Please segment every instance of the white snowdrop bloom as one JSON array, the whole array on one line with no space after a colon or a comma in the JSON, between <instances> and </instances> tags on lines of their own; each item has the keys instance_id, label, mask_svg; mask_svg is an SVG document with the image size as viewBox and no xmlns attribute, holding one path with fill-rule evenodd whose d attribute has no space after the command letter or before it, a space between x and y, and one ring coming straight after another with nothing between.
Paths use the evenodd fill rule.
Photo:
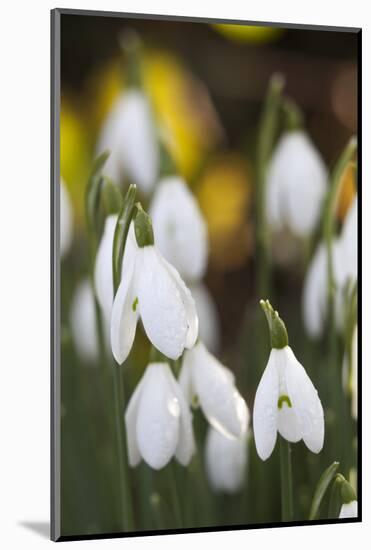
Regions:
<instances>
[{"instance_id":1,"label":"white snowdrop bloom","mask_svg":"<svg viewBox=\"0 0 371 550\"><path fill-rule=\"evenodd\" d=\"M199 337L205 344L207 348L213 353L217 353L220 341L220 325L219 316L213 299L207 287L201 282L190 285L190 290L195 301L199 322Z\"/></svg>"},{"instance_id":2,"label":"white snowdrop bloom","mask_svg":"<svg viewBox=\"0 0 371 550\"><path fill-rule=\"evenodd\" d=\"M193 347L198 335L198 320L195 304L191 294L175 268L165 260L154 244L152 229L149 216L143 211L139 211L135 220L135 235L138 246L132 262L124 262L123 277L114 300L111 317L111 345L113 354L117 362L122 365L130 351L134 340L137 322L140 316L147 335L152 344L166 356L172 359L177 359L183 353L184 349Z\"/></svg>"},{"instance_id":3,"label":"white snowdrop bloom","mask_svg":"<svg viewBox=\"0 0 371 550\"><path fill-rule=\"evenodd\" d=\"M188 282L199 280L204 275L206 270L208 250L207 227L200 209L195 198L182 178L178 176L169 176L162 179L156 187L150 210L152 219L156 244L163 255L179 272L182 277Z\"/></svg>"},{"instance_id":4,"label":"white snowdrop bloom","mask_svg":"<svg viewBox=\"0 0 371 550\"><path fill-rule=\"evenodd\" d=\"M106 320L110 320L113 301L113 268L112 264L113 244L115 230L118 216L114 214L106 217L103 234L99 245L96 257L94 275L94 282L97 299ZM130 268L126 267L133 262L135 253L137 248L134 232L134 224L131 223L126 240L122 271Z\"/></svg>"},{"instance_id":5,"label":"white snowdrop bloom","mask_svg":"<svg viewBox=\"0 0 371 550\"><path fill-rule=\"evenodd\" d=\"M341 508L339 516L340 519L351 518L356 518L358 515L358 501L354 500L348 503L344 503Z\"/></svg>"},{"instance_id":6,"label":"white snowdrop bloom","mask_svg":"<svg viewBox=\"0 0 371 550\"><path fill-rule=\"evenodd\" d=\"M322 203L326 192L327 178L327 170L321 156L303 131L298 130L287 132L281 137L273 154L268 168L266 189L267 205L267 216L268 222L274 230L279 230L286 226L297 236L304 237L310 234L314 229L319 219Z\"/></svg>"},{"instance_id":7,"label":"white snowdrop bloom","mask_svg":"<svg viewBox=\"0 0 371 550\"><path fill-rule=\"evenodd\" d=\"M98 357L98 343L96 327L96 316L93 290L89 281L86 279L79 283L75 291L72 302L70 316L71 331L74 344L77 352L82 359L88 362L95 362Z\"/></svg>"},{"instance_id":8,"label":"white snowdrop bloom","mask_svg":"<svg viewBox=\"0 0 371 550\"><path fill-rule=\"evenodd\" d=\"M142 192L149 193L155 184L158 172L159 158L158 146L151 109L148 99L141 90L132 88L121 95L114 105L104 124L98 145L98 154L109 148L111 152L105 166L105 174L118 183L124 175L128 176L132 183L136 183Z\"/></svg>"},{"instance_id":9,"label":"white snowdrop bloom","mask_svg":"<svg viewBox=\"0 0 371 550\"><path fill-rule=\"evenodd\" d=\"M63 180L61 178L60 183L60 250L61 258L65 257L69 250L71 246L73 238L73 230L72 207L69 195L67 189Z\"/></svg>"},{"instance_id":10,"label":"white snowdrop bloom","mask_svg":"<svg viewBox=\"0 0 371 550\"><path fill-rule=\"evenodd\" d=\"M209 427L206 440L205 457L207 477L211 486L214 490L229 493L234 493L238 491L242 488L244 481L247 467L248 449L247 435L245 434L238 438L234 438L228 437L211 427Z\"/></svg>"},{"instance_id":11,"label":"white snowdrop bloom","mask_svg":"<svg viewBox=\"0 0 371 550\"><path fill-rule=\"evenodd\" d=\"M193 348L185 353L179 378L179 382L190 403L198 402L205 416L210 424L225 435L240 438L247 430L248 419L249 415L247 405L235 386L234 376L230 370L224 366L208 351L200 340Z\"/></svg>"},{"instance_id":12,"label":"white snowdrop bloom","mask_svg":"<svg viewBox=\"0 0 371 550\"><path fill-rule=\"evenodd\" d=\"M138 465L142 458L152 468L157 470L163 468L175 454L176 459L184 466L188 465L195 450L195 446L192 425L192 418L189 407L178 383L166 363L151 363L147 367L129 402L125 415L129 462L132 467Z\"/></svg>"},{"instance_id":13,"label":"white snowdrop bloom","mask_svg":"<svg viewBox=\"0 0 371 550\"><path fill-rule=\"evenodd\" d=\"M343 311L344 291L348 282L357 280L357 197L353 203L346 216L340 236L332 241L332 254L333 274L336 287L335 300L336 321L339 331L343 326ZM320 243L314 255L308 270L304 284L302 303L304 325L309 335L314 338L321 336L328 311L328 263L327 250L324 243Z\"/></svg>"},{"instance_id":14,"label":"white snowdrop bloom","mask_svg":"<svg viewBox=\"0 0 371 550\"><path fill-rule=\"evenodd\" d=\"M324 418L322 405L317 392L305 370L296 358L291 348L287 345L281 349L272 348L268 363L259 384L256 394L253 413L253 427L257 453L262 460L268 459L274 449L278 431L283 438L291 442L297 442L302 439L308 448L315 453L320 452L323 446L324 438Z\"/></svg>"}]
</instances>

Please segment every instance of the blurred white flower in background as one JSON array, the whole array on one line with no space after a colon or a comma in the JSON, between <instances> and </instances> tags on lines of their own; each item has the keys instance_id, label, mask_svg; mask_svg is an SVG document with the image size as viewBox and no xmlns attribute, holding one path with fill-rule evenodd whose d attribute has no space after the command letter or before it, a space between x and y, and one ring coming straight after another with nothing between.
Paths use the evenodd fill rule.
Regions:
<instances>
[{"instance_id":1,"label":"blurred white flower in background","mask_svg":"<svg viewBox=\"0 0 371 550\"><path fill-rule=\"evenodd\" d=\"M71 246L73 238L73 230L72 207L69 195L65 183L61 178L60 183L60 250L61 258L65 257L69 250Z\"/></svg>"},{"instance_id":2,"label":"blurred white flower in background","mask_svg":"<svg viewBox=\"0 0 371 550\"><path fill-rule=\"evenodd\" d=\"M148 194L152 189L157 179L159 164L159 153L157 140L150 103L143 91L136 89L131 89L122 93L114 105L106 120L101 133L97 149L98 154L108 149L111 153L105 166L105 174L118 183L127 175L131 183L136 183L141 192Z\"/></svg>"},{"instance_id":3,"label":"blurred white flower in background","mask_svg":"<svg viewBox=\"0 0 371 550\"><path fill-rule=\"evenodd\" d=\"M177 359L183 353L184 349L193 347L198 335L198 320L195 303L189 290L174 267L165 260L154 244L146 246L138 247L134 255L134 260L126 263L124 258L124 274L113 303L111 319L111 343L113 355L118 363L122 364L130 352L135 336L137 321L141 318L147 336L153 345L166 356L172 359Z\"/></svg>"},{"instance_id":4,"label":"blurred white flower in background","mask_svg":"<svg viewBox=\"0 0 371 550\"><path fill-rule=\"evenodd\" d=\"M213 355L209 353L204 344L200 340L193 348L185 352L179 377L179 382L189 403L199 403L202 410L209 423L216 429L229 436L240 437L246 433L249 415L246 403L236 388L233 373L219 362Z\"/></svg>"},{"instance_id":5,"label":"blurred white flower in background","mask_svg":"<svg viewBox=\"0 0 371 550\"><path fill-rule=\"evenodd\" d=\"M156 187L150 209L150 213L152 218L156 244L163 255L179 272L182 277L188 282L197 281L204 276L207 264L208 248L207 226L196 200L181 177L175 176L170 176L161 180Z\"/></svg>"},{"instance_id":6,"label":"blurred white flower in background","mask_svg":"<svg viewBox=\"0 0 371 550\"><path fill-rule=\"evenodd\" d=\"M303 367L296 358L289 345L280 349L272 348L269 360L258 387L256 394L253 413L253 427L257 453L262 460L269 458L275 446L278 431L288 442L297 442L302 439L308 448L315 453L320 452L323 446L324 438L324 418L322 405L315 388Z\"/></svg>"},{"instance_id":7,"label":"blurred white flower in background","mask_svg":"<svg viewBox=\"0 0 371 550\"><path fill-rule=\"evenodd\" d=\"M109 323L113 301L113 267L112 260L114 236L118 215L111 215L106 218L102 237L98 249L96 257L94 275L94 284L98 302L103 312L105 318ZM134 225L131 223L126 241L122 267L122 272L125 273L128 267L134 259L135 252L137 248L134 232Z\"/></svg>"},{"instance_id":8,"label":"blurred white flower in background","mask_svg":"<svg viewBox=\"0 0 371 550\"><path fill-rule=\"evenodd\" d=\"M340 236L332 242L332 252L333 274L336 287L335 300L336 321L339 330L343 327L344 314L343 310L344 294L347 283L357 281L357 251L358 247L357 238L357 194L350 208L347 213ZM303 319L306 330L309 336L317 338L322 335L328 310L328 265L327 250L324 243L320 243L309 266L304 284L302 300Z\"/></svg>"},{"instance_id":9,"label":"blurred white flower in background","mask_svg":"<svg viewBox=\"0 0 371 550\"><path fill-rule=\"evenodd\" d=\"M147 367L129 402L125 415L129 462L134 467L143 459L151 467L157 470L163 468L170 461L173 456L184 466L188 465L195 450L191 412L180 387L167 363L151 363Z\"/></svg>"},{"instance_id":10,"label":"blurred white flower in background","mask_svg":"<svg viewBox=\"0 0 371 550\"><path fill-rule=\"evenodd\" d=\"M93 363L97 361L99 352L98 345L95 304L93 290L88 279L84 279L78 284L73 297L71 306L70 317L72 336L76 351L83 360L87 362ZM105 322L104 327L105 331L106 343L109 343L109 325Z\"/></svg>"},{"instance_id":11,"label":"blurred white flower in background","mask_svg":"<svg viewBox=\"0 0 371 550\"><path fill-rule=\"evenodd\" d=\"M323 200L326 192L327 182L327 169L320 155L307 136L303 131L295 130L283 134L274 151L268 168L266 189L267 205L267 221L275 232L288 226L292 233L300 237L305 237L311 234L319 220Z\"/></svg>"},{"instance_id":12,"label":"blurred white flower in background","mask_svg":"<svg viewBox=\"0 0 371 550\"><path fill-rule=\"evenodd\" d=\"M339 516L340 519L350 518L354 518L358 516L358 503L356 500L350 501L352 502L342 504L342 505Z\"/></svg>"},{"instance_id":13,"label":"blurred white flower in background","mask_svg":"<svg viewBox=\"0 0 371 550\"><path fill-rule=\"evenodd\" d=\"M213 299L206 285L199 281L198 283L190 284L190 291L195 301L199 322L199 339L204 342L207 348L213 353L217 353L220 345L220 325L219 316Z\"/></svg>"},{"instance_id":14,"label":"blurred white flower in background","mask_svg":"<svg viewBox=\"0 0 371 550\"><path fill-rule=\"evenodd\" d=\"M240 438L234 438L228 437L211 427L209 427L206 440L205 454L206 470L207 475L210 485L215 491L219 491L227 493L235 493L242 489L246 475L248 455L248 441L247 434L243 434Z\"/></svg>"}]
</instances>

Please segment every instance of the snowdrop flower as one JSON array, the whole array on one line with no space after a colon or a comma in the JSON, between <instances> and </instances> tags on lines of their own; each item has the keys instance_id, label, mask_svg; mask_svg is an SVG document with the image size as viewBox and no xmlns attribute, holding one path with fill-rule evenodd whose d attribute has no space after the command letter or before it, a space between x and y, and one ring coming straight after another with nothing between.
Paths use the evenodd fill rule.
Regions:
<instances>
[{"instance_id":1,"label":"snowdrop flower","mask_svg":"<svg viewBox=\"0 0 371 550\"><path fill-rule=\"evenodd\" d=\"M98 302L103 312L105 318L108 322L110 319L113 301L113 269L112 265L113 243L115 230L118 217L115 213L106 217L104 229L101 241L99 245L96 257L94 275L94 284ZM125 272L127 266L133 262L137 246L134 233L134 224L131 223L126 240L122 271Z\"/></svg>"},{"instance_id":2,"label":"snowdrop flower","mask_svg":"<svg viewBox=\"0 0 371 550\"><path fill-rule=\"evenodd\" d=\"M88 362L95 362L98 357L98 345L94 296L93 290L89 281L85 278L77 287L73 299L71 308L70 319L72 335L75 347L77 352L82 359ZM105 323L106 332L108 337L108 325Z\"/></svg>"},{"instance_id":3,"label":"snowdrop flower","mask_svg":"<svg viewBox=\"0 0 371 550\"><path fill-rule=\"evenodd\" d=\"M339 518L341 519L350 518L354 518L358 516L358 503L355 499L353 501L343 504L340 511Z\"/></svg>"},{"instance_id":4,"label":"snowdrop flower","mask_svg":"<svg viewBox=\"0 0 371 550\"><path fill-rule=\"evenodd\" d=\"M322 204L326 191L327 171L323 161L318 152L303 131L296 130L285 133L279 141L271 159L267 174L266 194L267 200L267 220L274 230L279 230L286 226L297 236L304 237L310 234L315 227L319 219Z\"/></svg>"},{"instance_id":5,"label":"snowdrop flower","mask_svg":"<svg viewBox=\"0 0 371 550\"><path fill-rule=\"evenodd\" d=\"M175 268L165 260L154 244L154 240L151 219L141 208L135 218L134 228L137 245L133 260L124 264L123 277L113 303L111 318L111 344L113 355L118 363L122 364L128 356L134 340L138 319L141 318L146 334L153 345L166 356L172 359L177 359L183 353L184 349L193 347L198 336L198 320L195 304L191 294Z\"/></svg>"},{"instance_id":6,"label":"snowdrop flower","mask_svg":"<svg viewBox=\"0 0 371 550\"><path fill-rule=\"evenodd\" d=\"M274 448L277 436L277 432L289 442L297 442L302 439L308 448L315 453L319 453L323 447L324 437L324 418L322 406L316 390L302 365L298 361L289 345L285 325L268 301L261 301L261 305L266 315L270 329L272 348L268 362L258 387L255 398L253 414L253 427L257 453L262 460L268 459Z\"/></svg>"},{"instance_id":7,"label":"snowdrop flower","mask_svg":"<svg viewBox=\"0 0 371 550\"><path fill-rule=\"evenodd\" d=\"M195 198L181 177L175 176L167 176L160 181L156 188L150 211L153 222L154 232L157 246L166 259L177 269L182 277L188 282L198 280L204 276L206 270L208 249L207 228L205 221Z\"/></svg>"},{"instance_id":8,"label":"snowdrop flower","mask_svg":"<svg viewBox=\"0 0 371 550\"><path fill-rule=\"evenodd\" d=\"M129 464L133 467L139 464L142 458L152 468L157 470L163 468L171 459L174 454L179 463L186 466L190 461L195 449L192 427L192 419L189 407L180 388L167 363L150 363L146 369L130 400L125 415L128 448Z\"/></svg>"},{"instance_id":9,"label":"snowdrop flower","mask_svg":"<svg viewBox=\"0 0 371 550\"><path fill-rule=\"evenodd\" d=\"M196 305L196 308L199 320L199 337L205 344L207 348L213 353L217 353L219 347L220 337L220 325L218 313L212 297L206 286L201 282L197 283L191 284L190 289Z\"/></svg>"},{"instance_id":10,"label":"snowdrop flower","mask_svg":"<svg viewBox=\"0 0 371 550\"><path fill-rule=\"evenodd\" d=\"M71 247L73 236L72 207L71 203L67 189L63 180L61 178L60 183L60 248L61 258L65 257Z\"/></svg>"},{"instance_id":11,"label":"snowdrop flower","mask_svg":"<svg viewBox=\"0 0 371 550\"><path fill-rule=\"evenodd\" d=\"M322 335L328 309L328 294L327 290L328 278L328 267L327 250L324 243L320 243L314 255L306 276L303 292L302 305L304 324L308 334L315 339ZM357 280L357 196L354 201L345 219L341 234L332 244L332 253L333 273L336 286L335 302L336 316L339 330L342 326L343 316L342 306L343 302L343 295L345 287L348 282Z\"/></svg>"},{"instance_id":12,"label":"snowdrop flower","mask_svg":"<svg viewBox=\"0 0 371 550\"><path fill-rule=\"evenodd\" d=\"M221 364L214 356L210 354L203 343L199 341L194 348L185 353L179 378L179 382L190 403L198 402L205 416L210 424L225 435L239 438L247 431L248 411L246 403L239 393L235 386L235 381L232 372Z\"/></svg>"},{"instance_id":13,"label":"snowdrop flower","mask_svg":"<svg viewBox=\"0 0 371 550\"><path fill-rule=\"evenodd\" d=\"M112 152L105 166L105 174L118 183L125 174L132 182L137 184L140 190L145 193L149 193L154 186L158 172L159 156L156 136L150 104L145 94L138 88L132 88L122 94L114 105L104 124L98 145L98 154L108 149Z\"/></svg>"},{"instance_id":14,"label":"snowdrop flower","mask_svg":"<svg viewBox=\"0 0 371 550\"><path fill-rule=\"evenodd\" d=\"M244 481L247 467L248 449L247 435L245 434L238 438L227 437L213 428L209 427L206 440L205 458L206 464L206 472L211 486L214 490L229 493L234 493L238 491L242 488Z\"/></svg>"},{"instance_id":15,"label":"snowdrop flower","mask_svg":"<svg viewBox=\"0 0 371 550\"><path fill-rule=\"evenodd\" d=\"M342 506L340 511L339 518L343 519L348 518L354 518L358 516L358 504L356 495L354 490L352 486L346 479L341 476L342 479L341 490L340 492L342 501Z\"/></svg>"}]
</instances>

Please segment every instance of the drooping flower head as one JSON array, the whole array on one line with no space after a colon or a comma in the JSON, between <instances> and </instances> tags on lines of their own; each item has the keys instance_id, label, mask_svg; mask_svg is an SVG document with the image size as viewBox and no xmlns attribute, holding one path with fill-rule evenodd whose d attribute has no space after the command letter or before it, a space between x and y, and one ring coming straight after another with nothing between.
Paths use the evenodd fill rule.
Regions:
<instances>
[{"instance_id":1,"label":"drooping flower head","mask_svg":"<svg viewBox=\"0 0 371 550\"><path fill-rule=\"evenodd\" d=\"M341 480L341 484L340 493L342 504L339 516L340 519L352 518L356 518L358 515L358 504L356 495L354 490L350 483L344 478L340 475Z\"/></svg>"},{"instance_id":2,"label":"drooping flower head","mask_svg":"<svg viewBox=\"0 0 371 550\"><path fill-rule=\"evenodd\" d=\"M326 192L327 170L320 155L304 132L300 130L293 130L285 133L280 139L274 152L268 169L266 190L267 204L267 219L273 230L279 230L287 226L296 236L303 237L311 234L319 220L323 200Z\"/></svg>"},{"instance_id":3,"label":"drooping flower head","mask_svg":"<svg viewBox=\"0 0 371 550\"><path fill-rule=\"evenodd\" d=\"M188 282L201 280L206 270L208 249L207 234L207 229L205 221L196 200L181 177L177 176L169 176L162 179L157 185L151 206L150 212L153 222L156 244L163 255L179 272L182 277Z\"/></svg>"},{"instance_id":4,"label":"drooping flower head","mask_svg":"<svg viewBox=\"0 0 371 550\"><path fill-rule=\"evenodd\" d=\"M284 323L268 302L260 301L270 327L272 349L268 362L258 387L255 398L253 414L253 425L255 442L258 455L263 460L269 458L275 446L277 436L277 432L289 442L297 442L302 439L308 448L315 453L320 452L323 446L324 438L324 418L322 405L317 392L304 368L296 358L288 342L287 332Z\"/></svg>"},{"instance_id":5,"label":"drooping flower head","mask_svg":"<svg viewBox=\"0 0 371 550\"><path fill-rule=\"evenodd\" d=\"M147 367L130 400L125 415L129 462L132 467L138 465L142 458L152 468L157 470L166 466L173 456L184 466L188 465L195 450L191 413L180 386L174 377L167 363L151 363Z\"/></svg>"},{"instance_id":6,"label":"drooping flower head","mask_svg":"<svg viewBox=\"0 0 371 550\"><path fill-rule=\"evenodd\" d=\"M246 403L236 388L233 373L225 367L208 351L200 340L194 347L185 353L179 378L180 384L190 404L197 401L209 423L216 429L228 436L238 438L247 432L249 413Z\"/></svg>"},{"instance_id":7,"label":"drooping flower head","mask_svg":"<svg viewBox=\"0 0 371 550\"><path fill-rule=\"evenodd\" d=\"M113 355L118 363L122 364L128 356L134 340L137 322L141 318L146 334L153 345L166 356L172 359L177 359L182 354L184 349L193 347L198 335L198 319L194 301L189 290L184 283L176 269L165 260L155 245L151 220L149 216L140 208L135 218L134 229L137 246L132 261L126 263L124 257L124 266L122 279L113 303L111 318L111 343Z\"/></svg>"},{"instance_id":8,"label":"drooping flower head","mask_svg":"<svg viewBox=\"0 0 371 550\"><path fill-rule=\"evenodd\" d=\"M234 438L226 436L219 431L210 426L207 434L205 452L206 471L210 485L215 491L228 493L232 494L238 492L243 486L247 469L248 451L248 440L246 432L239 438Z\"/></svg>"}]
</instances>

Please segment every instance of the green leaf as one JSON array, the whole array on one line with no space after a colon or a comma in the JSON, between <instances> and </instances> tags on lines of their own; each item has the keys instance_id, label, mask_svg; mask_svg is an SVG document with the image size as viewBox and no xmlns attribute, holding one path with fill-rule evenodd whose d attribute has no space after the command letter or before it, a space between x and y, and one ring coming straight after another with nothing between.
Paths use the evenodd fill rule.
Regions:
<instances>
[{"instance_id":1,"label":"green leaf","mask_svg":"<svg viewBox=\"0 0 371 550\"><path fill-rule=\"evenodd\" d=\"M131 183L124 198L123 205L118 217L114 235L112 260L113 264L113 275L114 295L116 294L121 278L122 263L126 240L130 224L133 216L136 194L136 186Z\"/></svg>"},{"instance_id":2,"label":"green leaf","mask_svg":"<svg viewBox=\"0 0 371 550\"><path fill-rule=\"evenodd\" d=\"M100 195L103 181L102 170L110 154L110 151L106 151L97 157L93 165L92 171L86 186L85 206L86 210L86 217L89 236L93 242L97 241L96 231L99 214Z\"/></svg>"},{"instance_id":3,"label":"green leaf","mask_svg":"<svg viewBox=\"0 0 371 550\"><path fill-rule=\"evenodd\" d=\"M320 478L315 491L313 498L310 512L309 516L309 520L313 520L316 519L322 500L337 471L339 466L339 462L333 462L323 473Z\"/></svg>"}]
</instances>

